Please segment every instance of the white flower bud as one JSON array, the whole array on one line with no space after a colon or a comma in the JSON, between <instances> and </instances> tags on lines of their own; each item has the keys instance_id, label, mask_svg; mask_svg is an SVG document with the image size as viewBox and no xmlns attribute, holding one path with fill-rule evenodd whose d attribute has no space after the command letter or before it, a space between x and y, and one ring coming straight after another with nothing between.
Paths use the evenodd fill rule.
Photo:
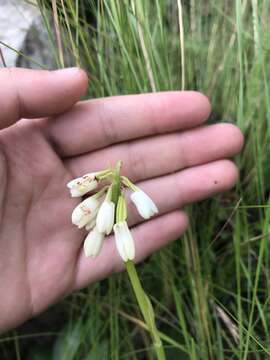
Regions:
<instances>
[{"instance_id":1,"label":"white flower bud","mask_svg":"<svg viewBox=\"0 0 270 360\"><path fill-rule=\"evenodd\" d=\"M95 218L93 219L85 225L85 229L88 231L92 230L96 225L96 220Z\"/></svg>"},{"instance_id":2,"label":"white flower bud","mask_svg":"<svg viewBox=\"0 0 270 360\"><path fill-rule=\"evenodd\" d=\"M69 188L71 196L74 197L80 197L93 190L98 186L98 183L95 176L95 173L88 173L81 177L74 179L67 184L68 189Z\"/></svg>"},{"instance_id":3,"label":"white flower bud","mask_svg":"<svg viewBox=\"0 0 270 360\"><path fill-rule=\"evenodd\" d=\"M98 211L97 217L96 220L96 224L99 231L108 235L111 233L113 226L114 223L115 205L112 201L104 200Z\"/></svg>"},{"instance_id":4,"label":"white flower bud","mask_svg":"<svg viewBox=\"0 0 270 360\"><path fill-rule=\"evenodd\" d=\"M114 232L115 236L116 244L117 249L121 257L125 262L129 260L133 260L135 256L135 247L133 238L129 229L126 221L122 221L115 224L113 228L114 228Z\"/></svg>"},{"instance_id":5,"label":"white flower bud","mask_svg":"<svg viewBox=\"0 0 270 360\"><path fill-rule=\"evenodd\" d=\"M139 190L134 192L131 195L131 199L132 201L135 205L139 213L144 219L148 219L159 212L155 204L151 198L144 192L141 190Z\"/></svg>"},{"instance_id":6,"label":"white flower bud","mask_svg":"<svg viewBox=\"0 0 270 360\"><path fill-rule=\"evenodd\" d=\"M105 234L99 232L96 226L94 228L87 236L84 242L84 251L86 256L89 257L91 257L90 256L94 258L99 254L102 247L103 242L105 235Z\"/></svg>"},{"instance_id":7,"label":"white flower bud","mask_svg":"<svg viewBox=\"0 0 270 360\"><path fill-rule=\"evenodd\" d=\"M98 200L93 196L91 196L83 201L78 205L75 208L72 213L71 219L73 224L78 226L80 228L84 227L87 223L91 222L96 216L99 205L100 204Z\"/></svg>"}]
</instances>

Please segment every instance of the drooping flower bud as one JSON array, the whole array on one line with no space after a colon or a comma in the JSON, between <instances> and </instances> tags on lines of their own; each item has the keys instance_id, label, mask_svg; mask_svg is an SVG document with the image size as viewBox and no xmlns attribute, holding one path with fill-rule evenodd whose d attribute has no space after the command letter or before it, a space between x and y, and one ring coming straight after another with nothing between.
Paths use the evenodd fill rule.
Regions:
<instances>
[{"instance_id":1,"label":"drooping flower bud","mask_svg":"<svg viewBox=\"0 0 270 360\"><path fill-rule=\"evenodd\" d=\"M104 200L98 211L96 222L97 227L99 231L108 235L111 233L113 226L114 222L115 210L115 205L112 201Z\"/></svg>"},{"instance_id":2,"label":"drooping flower bud","mask_svg":"<svg viewBox=\"0 0 270 360\"><path fill-rule=\"evenodd\" d=\"M71 196L74 197L80 197L93 190L97 187L98 183L96 179L96 174L94 173L88 173L81 177L71 180L67 185L70 191Z\"/></svg>"},{"instance_id":3,"label":"drooping flower bud","mask_svg":"<svg viewBox=\"0 0 270 360\"><path fill-rule=\"evenodd\" d=\"M86 224L91 222L95 217L100 203L98 199L94 196L91 196L86 199L76 206L72 213L71 219L73 224L78 226L80 228L84 227Z\"/></svg>"},{"instance_id":4,"label":"drooping flower bud","mask_svg":"<svg viewBox=\"0 0 270 360\"><path fill-rule=\"evenodd\" d=\"M105 235L104 233L100 233L97 228L98 227L94 227L94 228L87 236L84 242L84 251L86 256L95 258L100 253Z\"/></svg>"},{"instance_id":5,"label":"drooping flower bud","mask_svg":"<svg viewBox=\"0 0 270 360\"><path fill-rule=\"evenodd\" d=\"M158 213L158 211L157 207L153 201L146 193L141 190L137 190L139 191L134 191L131 195L131 199L132 201L135 205L139 213L144 219L148 219Z\"/></svg>"},{"instance_id":6,"label":"drooping flower bud","mask_svg":"<svg viewBox=\"0 0 270 360\"><path fill-rule=\"evenodd\" d=\"M96 218L95 218L91 220L85 225L85 229L88 231L92 230L96 225Z\"/></svg>"},{"instance_id":7,"label":"drooping flower bud","mask_svg":"<svg viewBox=\"0 0 270 360\"><path fill-rule=\"evenodd\" d=\"M129 229L126 221L121 221L123 222L119 222L114 225L114 231L117 249L121 257L125 262L129 260L133 260L135 256L135 247L133 238Z\"/></svg>"}]
</instances>

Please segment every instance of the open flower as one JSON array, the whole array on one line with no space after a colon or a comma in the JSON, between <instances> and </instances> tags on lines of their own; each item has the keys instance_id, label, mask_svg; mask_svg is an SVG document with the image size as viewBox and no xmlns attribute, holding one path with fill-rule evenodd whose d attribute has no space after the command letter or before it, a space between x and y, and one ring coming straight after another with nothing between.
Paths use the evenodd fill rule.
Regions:
<instances>
[{"instance_id":1,"label":"open flower","mask_svg":"<svg viewBox=\"0 0 270 360\"><path fill-rule=\"evenodd\" d=\"M148 219L158 213L158 211L157 207L153 201L146 193L139 189L138 191L134 191L131 195L131 199L132 201L135 205L139 213L144 219Z\"/></svg>"},{"instance_id":2,"label":"open flower","mask_svg":"<svg viewBox=\"0 0 270 360\"><path fill-rule=\"evenodd\" d=\"M96 179L96 174L94 173L90 173L86 174L81 177L74 179L67 184L68 189L69 188L71 196L74 197L80 197L93 190L97 187L98 183Z\"/></svg>"},{"instance_id":3,"label":"open flower","mask_svg":"<svg viewBox=\"0 0 270 360\"><path fill-rule=\"evenodd\" d=\"M115 224L113 228L114 228L114 232L115 236L116 244L117 249L121 257L125 262L129 260L133 260L135 256L135 247L133 238L129 229L126 221L122 221Z\"/></svg>"},{"instance_id":4,"label":"open flower","mask_svg":"<svg viewBox=\"0 0 270 360\"><path fill-rule=\"evenodd\" d=\"M99 231L108 235L111 233L113 227L114 221L115 209L115 205L112 201L104 200L98 211L96 222L97 227Z\"/></svg>"},{"instance_id":5,"label":"open flower","mask_svg":"<svg viewBox=\"0 0 270 360\"><path fill-rule=\"evenodd\" d=\"M99 254L102 247L103 242L105 235L104 233L100 233L97 228L98 227L94 227L94 228L87 236L84 242L84 251L86 256L95 258Z\"/></svg>"},{"instance_id":6,"label":"open flower","mask_svg":"<svg viewBox=\"0 0 270 360\"><path fill-rule=\"evenodd\" d=\"M78 226L80 228L84 227L84 226L92 221L96 217L100 202L95 196L91 196L86 199L76 206L72 213L71 219L73 224Z\"/></svg>"}]
</instances>

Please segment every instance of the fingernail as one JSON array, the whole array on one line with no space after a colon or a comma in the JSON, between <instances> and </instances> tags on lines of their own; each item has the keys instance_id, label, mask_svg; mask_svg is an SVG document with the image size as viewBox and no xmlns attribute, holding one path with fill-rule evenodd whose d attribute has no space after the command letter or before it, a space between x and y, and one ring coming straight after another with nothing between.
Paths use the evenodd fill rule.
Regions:
<instances>
[{"instance_id":1,"label":"fingernail","mask_svg":"<svg viewBox=\"0 0 270 360\"><path fill-rule=\"evenodd\" d=\"M72 76L80 74L86 74L85 71L80 68L76 67L68 67L70 68L65 68L52 71L57 75L63 76L61 75L68 76Z\"/></svg>"}]
</instances>

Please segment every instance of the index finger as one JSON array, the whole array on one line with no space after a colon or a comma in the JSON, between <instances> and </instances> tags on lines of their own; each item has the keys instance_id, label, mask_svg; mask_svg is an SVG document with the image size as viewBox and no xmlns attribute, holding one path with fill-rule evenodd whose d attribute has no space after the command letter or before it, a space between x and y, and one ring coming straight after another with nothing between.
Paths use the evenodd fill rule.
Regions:
<instances>
[{"instance_id":1,"label":"index finger","mask_svg":"<svg viewBox=\"0 0 270 360\"><path fill-rule=\"evenodd\" d=\"M63 156L74 156L105 147L116 143L147 136L172 132L191 128L202 124L208 117L211 109L209 101L207 97L198 92L192 91L173 91L147 94L120 96L98 99L82 102L73 107L69 112L56 118L47 120L46 127L49 137L56 147L59 153Z\"/></svg>"}]
</instances>

